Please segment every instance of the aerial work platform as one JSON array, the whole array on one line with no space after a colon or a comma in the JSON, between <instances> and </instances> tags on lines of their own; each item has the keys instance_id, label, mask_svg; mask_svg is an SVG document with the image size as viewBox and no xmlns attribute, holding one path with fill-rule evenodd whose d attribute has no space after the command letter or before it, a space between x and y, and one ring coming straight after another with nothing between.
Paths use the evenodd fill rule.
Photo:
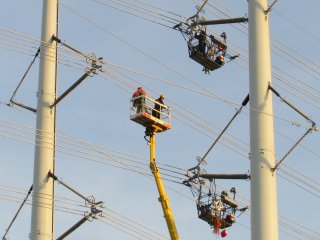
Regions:
<instances>
[{"instance_id":1,"label":"aerial work platform","mask_svg":"<svg viewBox=\"0 0 320 240\"><path fill-rule=\"evenodd\" d=\"M197 62L203 66L211 71L212 71L221 67L223 65L219 64L212 59L206 56L205 56L200 52L195 48L197 47L189 47L189 54L190 58Z\"/></svg>"},{"instance_id":2,"label":"aerial work platform","mask_svg":"<svg viewBox=\"0 0 320 240\"><path fill-rule=\"evenodd\" d=\"M130 101L130 119L135 122L145 127L146 129L144 137L150 147L150 170L154 177L157 187L159 195L158 201L159 200L162 208L171 240L180 240L179 235L175 223L173 214L171 209L168 195L166 194L165 187L163 183L159 169L157 166L155 153L156 139L156 134L167 130L172 128L170 122L171 117L170 113L171 111L169 107L163 104L164 95L160 95L159 99L154 99L150 97L143 95L139 95L141 96L133 97Z\"/></svg>"},{"instance_id":3,"label":"aerial work platform","mask_svg":"<svg viewBox=\"0 0 320 240\"><path fill-rule=\"evenodd\" d=\"M234 215L230 214L224 214L226 215L222 218L219 216L214 214L213 211L214 211L211 205L212 204L208 204L203 206L198 206L198 217L204 221L205 221L210 225L212 226L218 218L220 223L219 225L219 229L223 229L233 226L231 225L235 222L235 218Z\"/></svg>"},{"instance_id":4,"label":"aerial work platform","mask_svg":"<svg viewBox=\"0 0 320 240\"><path fill-rule=\"evenodd\" d=\"M223 56L222 57L226 55L227 47L226 43L216 38L212 35L210 35L210 41L209 43L206 39L205 44L203 47L205 48L202 52L200 49L200 44L198 40L196 40L194 36L188 41L188 47L189 57L200 64L207 69L211 71L212 71L219 68L224 65L224 61L218 61L219 56ZM209 49L212 49L212 52L209 51Z\"/></svg>"},{"instance_id":5,"label":"aerial work platform","mask_svg":"<svg viewBox=\"0 0 320 240\"><path fill-rule=\"evenodd\" d=\"M158 102L154 99L150 97L141 95L130 100L130 120L131 120L145 127L152 127L158 130L156 132L162 132L171 129L171 123L170 125L171 116L171 112L169 107Z\"/></svg>"}]
</instances>

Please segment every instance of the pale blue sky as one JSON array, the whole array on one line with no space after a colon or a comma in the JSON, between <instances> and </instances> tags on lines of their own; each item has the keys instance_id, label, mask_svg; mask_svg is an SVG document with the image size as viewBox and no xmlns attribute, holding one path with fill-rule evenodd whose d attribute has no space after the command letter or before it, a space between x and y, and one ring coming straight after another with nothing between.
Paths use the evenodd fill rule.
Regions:
<instances>
[{"instance_id":1,"label":"pale blue sky","mask_svg":"<svg viewBox=\"0 0 320 240\"><path fill-rule=\"evenodd\" d=\"M57 119L58 139L72 142L61 137L61 133L82 141L106 148L86 155L75 151L71 156L60 151L72 151L60 148L56 162L56 175L85 195L94 195L96 200L105 202L106 207L167 236L167 230L154 182L140 174L96 162L108 160L100 152L110 153L109 149L141 157L145 163L144 172L148 172L149 149L144 138L144 128L129 120L129 100L134 89L139 85L143 85L152 97L164 92L167 97L166 103L173 108L172 130L157 135L157 162L187 170L195 165L197 156L202 156L235 112L237 106L229 103L241 103L248 92L248 39L245 25L211 26L208 30L220 34L223 30L227 33L230 50L241 54L241 58L208 75L202 73L202 67L188 57L186 42L179 32L97 3L102 2L112 5L112 1L72 0L62 0L64 4L87 18L87 20L62 6L60 10L60 39L86 53L92 53L108 62L165 80L170 84L108 65L102 67L120 76L121 80L104 74L87 79L57 106ZM320 40L319 17L320 2L314 0L300 1L278 0L270 14L270 27L272 42L273 85L283 97L289 100L320 125L319 97L320 77L319 44ZM292 153L278 172L278 189L279 239L320 239L320 225L317 216L320 212L319 201L320 195L318 170L320 166L319 132L312 132ZM12 108L1 103L0 147L1 155L0 182L0 234L4 233L20 204L16 200L22 200L32 183L34 146L32 139L25 139L22 135L32 136L35 125L34 114L18 107ZM42 0L22 1L6 0L2 2L0 18L0 62L1 66L0 101L6 104L32 59L40 40ZM207 172L212 173L245 173L249 171L249 125L248 108L244 110L228 130L229 135L216 146L207 158ZM180 184L166 181L167 191L181 239L215 239L209 225L197 218L196 207L188 188ZM274 101L276 156L279 161L310 124L275 97ZM67 239L136 239L131 236L96 220L85 224ZM228 16L237 17L247 15L247 1L232 0L216 1L210 0L203 15L207 19L227 18L217 10L225 12ZM168 11L161 14L183 20L172 12L187 18L195 13L195 0L162 1L148 0L130 2L141 7L141 1ZM60 94L84 73L84 67L74 63L84 59L75 55L70 58L61 58L58 77L58 90ZM38 76L38 59L24 81L16 97L17 101L35 107ZM30 231L31 206L26 204L10 232L9 239L27 239ZM228 229L228 240L250 240L250 210L237 219L237 223ZM242 204L250 205L250 185L248 181L220 181L216 183L228 189L235 187L239 195L238 199ZM82 217L67 212L63 211L56 211L55 224L55 238L61 234ZM56 188L57 197L82 201L57 183ZM81 207L66 204L63 200L56 205L83 211ZM80 151L88 144L78 143ZM73 147L61 141L59 145ZM134 13L140 16L149 17L142 13ZM29 42L19 41L27 37ZM161 21L154 17L150 17L154 21ZM174 23L162 22L169 26ZM215 94L218 98L209 97ZM158 13L160 9L152 9Z\"/></svg>"}]
</instances>

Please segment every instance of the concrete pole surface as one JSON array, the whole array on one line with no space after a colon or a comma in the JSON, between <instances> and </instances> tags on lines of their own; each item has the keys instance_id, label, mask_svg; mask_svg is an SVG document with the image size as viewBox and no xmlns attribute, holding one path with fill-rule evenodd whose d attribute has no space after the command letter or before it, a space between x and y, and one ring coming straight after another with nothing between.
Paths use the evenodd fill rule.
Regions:
<instances>
[{"instance_id":1,"label":"concrete pole surface","mask_svg":"<svg viewBox=\"0 0 320 240\"><path fill-rule=\"evenodd\" d=\"M53 240L53 234L54 187L53 179L48 177L48 171L54 172L54 148L55 140L54 136L55 122L55 109L50 109L50 105L54 102L55 98L56 64L56 42L52 41L51 37L57 33L57 0L44 0L43 4L42 27L40 53L40 61L39 80L37 96L38 97L37 108L35 152L34 166L33 187L31 230L31 240Z\"/></svg>"},{"instance_id":2,"label":"concrete pole surface","mask_svg":"<svg viewBox=\"0 0 320 240\"><path fill-rule=\"evenodd\" d=\"M249 28L249 55L250 87L249 91L250 99L250 153L251 185L251 240L278 240L278 234L277 200L276 185L276 174L271 170L275 165L274 134L273 118L272 93L268 88L268 84L271 84L270 36L269 31L269 15L264 12L268 7L268 0L248 0Z\"/></svg>"}]
</instances>

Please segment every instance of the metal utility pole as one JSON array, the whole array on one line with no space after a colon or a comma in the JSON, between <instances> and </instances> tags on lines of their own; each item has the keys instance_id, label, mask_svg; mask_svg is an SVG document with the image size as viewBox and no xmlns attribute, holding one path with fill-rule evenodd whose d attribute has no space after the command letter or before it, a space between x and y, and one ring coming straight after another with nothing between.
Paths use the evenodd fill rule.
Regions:
<instances>
[{"instance_id":1,"label":"metal utility pole","mask_svg":"<svg viewBox=\"0 0 320 240\"><path fill-rule=\"evenodd\" d=\"M269 30L269 15L264 12L268 7L268 0L248 0L249 26L249 60L250 82L250 136L251 200L251 239L258 240L278 240L277 196L276 191L276 175L272 170L275 165L274 134L272 98L272 93L267 86L271 83L270 39Z\"/></svg>"},{"instance_id":2,"label":"metal utility pole","mask_svg":"<svg viewBox=\"0 0 320 240\"><path fill-rule=\"evenodd\" d=\"M57 28L57 12L58 0L44 0L43 4L42 27L40 53L40 61L39 80L37 96L38 97L37 108L36 133L33 186L32 212L31 227L31 240L53 240L53 234L54 190L53 179L48 176L49 171L54 173L55 129L55 109L51 109L50 106L55 100L56 57L56 42L52 40L52 35L56 36Z\"/></svg>"}]
</instances>

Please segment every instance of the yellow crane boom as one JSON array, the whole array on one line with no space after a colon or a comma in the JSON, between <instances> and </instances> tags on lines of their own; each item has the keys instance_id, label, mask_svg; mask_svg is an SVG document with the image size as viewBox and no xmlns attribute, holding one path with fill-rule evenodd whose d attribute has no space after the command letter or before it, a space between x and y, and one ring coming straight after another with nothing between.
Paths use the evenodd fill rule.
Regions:
<instances>
[{"instance_id":1,"label":"yellow crane boom","mask_svg":"<svg viewBox=\"0 0 320 240\"><path fill-rule=\"evenodd\" d=\"M150 168L155 179L159 194L159 200L161 204L164 214L168 229L170 234L171 240L178 240L179 238L178 232L175 223L174 219L170 205L169 198L165 191L164 185L161 176L159 169L157 167L155 159L155 151L156 137L156 133L154 130L150 135L150 140L149 144L150 146Z\"/></svg>"}]
</instances>

